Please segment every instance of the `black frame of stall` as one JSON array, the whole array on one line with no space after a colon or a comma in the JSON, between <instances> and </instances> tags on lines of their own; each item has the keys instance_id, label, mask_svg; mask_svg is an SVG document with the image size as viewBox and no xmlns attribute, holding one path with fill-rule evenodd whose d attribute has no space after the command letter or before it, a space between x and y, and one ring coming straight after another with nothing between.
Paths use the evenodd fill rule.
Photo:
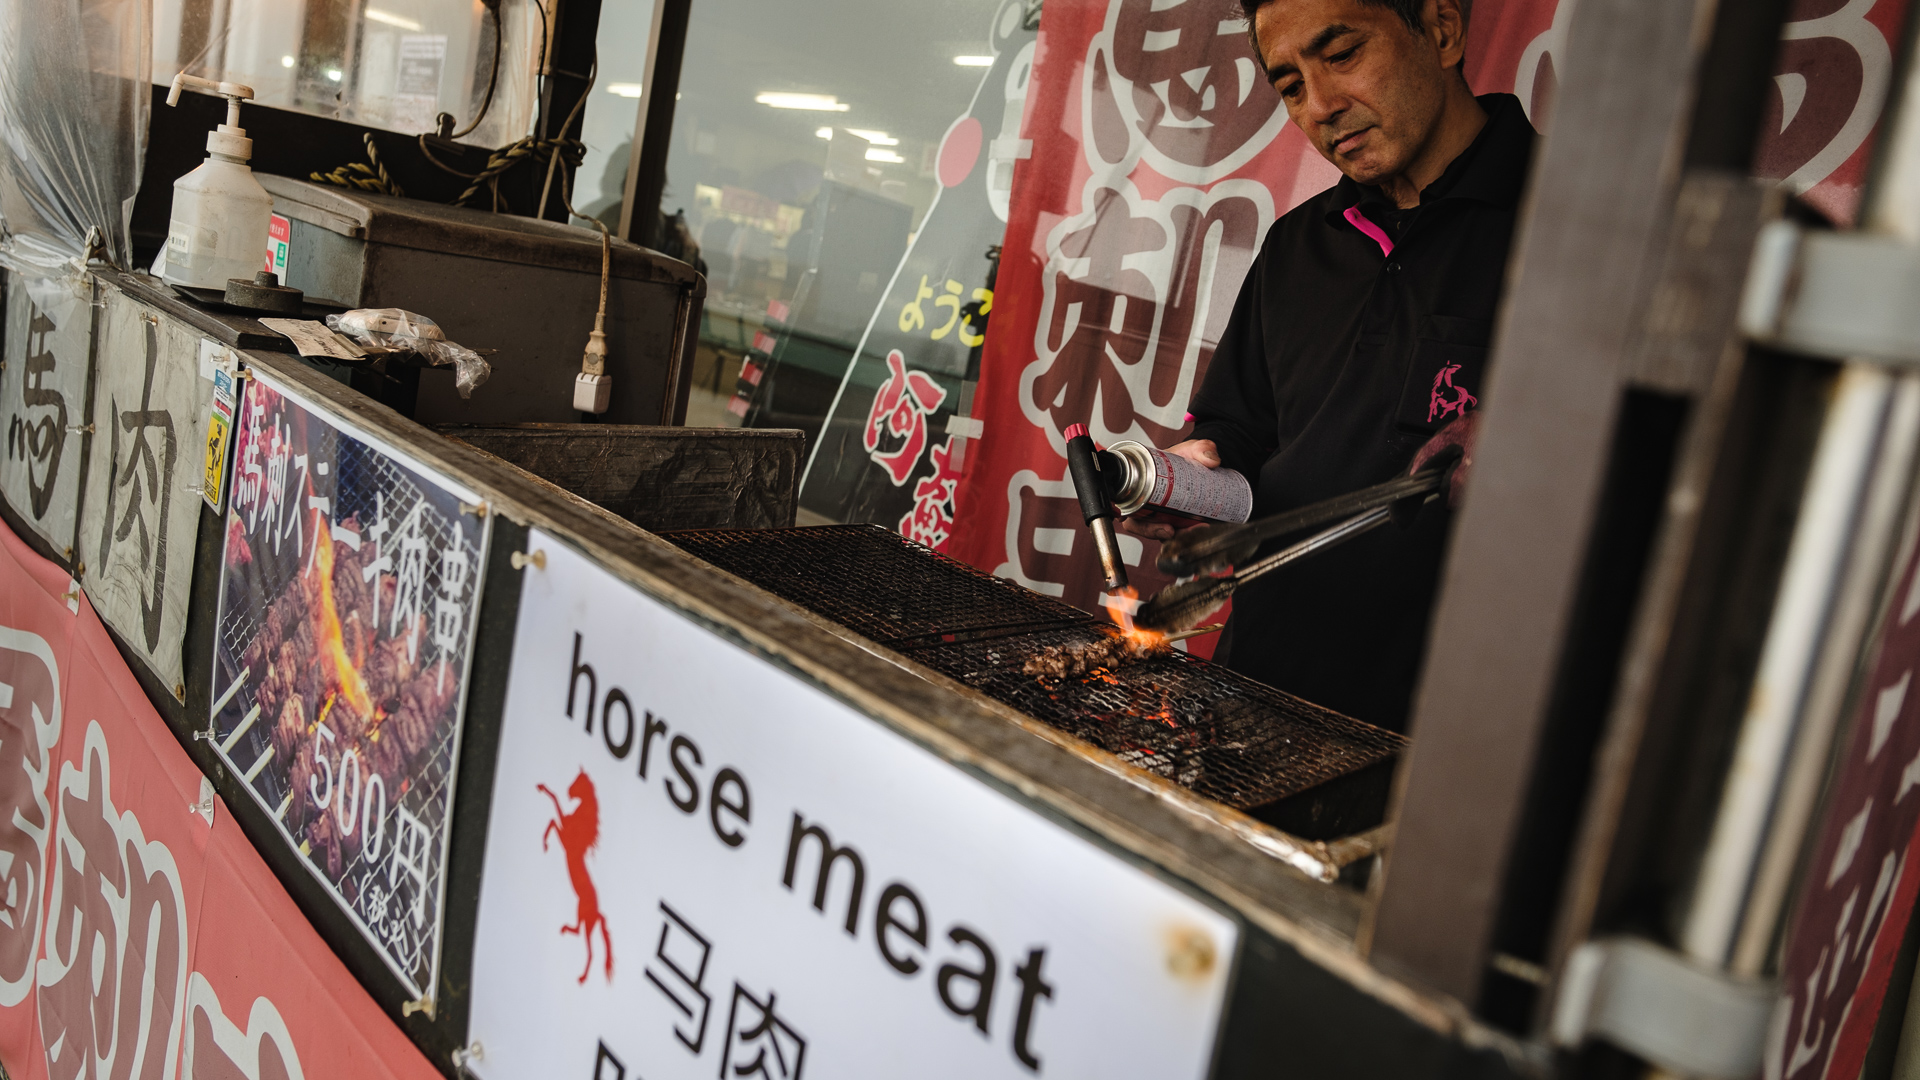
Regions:
<instances>
[{"instance_id":1,"label":"black frame of stall","mask_svg":"<svg viewBox=\"0 0 1920 1080\"><path fill-rule=\"evenodd\" d=\"M1612 1075L1636 1066L1622 1053L1597 1046L1559 1058L1470 1017L1467 1008L1536 1040L1570 948L1598 932L1649 927L1647 898L1667 895L1716 785L1758 643L1730 632L1771 610L1785 542L1776 524L1797 506L1819 417L1818 392L1834 366L1741 345L1732 325L1737 283L1678 326L1657 324L1651 294L1693 268L1743 264L1758 225L1777 211L1743 179L1784 9L1783 0L1748 5L1622 0L1576 14L1556 125L1584 136L1544 140L1520 235L1522 270L1509 289L1476 495L1461 520L1416 719L1415 753L1399 779L1401 833L1372 903L1346 890L1318 886L1254 851L1221 823L1140 788L961 688L848 643L850 636L716 571L548 485L444 440L315 375L304 376L367 425L474 487L501 495L466 720L451 858L441 1000L435 1018L403 1014L384 967L300 866L288 866L264 817L191 734L206 713L220 521L202 509L184 705L128 657L144 687L222 793L283 882L375 998L444 1071L464 1039L464 983L494 743L517 590L503 583L525 520L553 529L647 590L669 589L673 602L1110 849L1228 904L1242 921L1244 942L1221 1033L1215 1076L1256 1076L1287 1060L1309 1075ZM1715 192L1728 213L1703 247L1684 248L1689 198ZM1537 987L1502 985L1495 958L1522 947L1545 972ZM1471 542L1503 533L1539 536L1518 574L1509 546ZM1684 480L1708 493L1688 518L1663 497ZM1678 818L1680 843L1655 834L1663 813ZM1649 799L1679 775L1692 785L1657 804ZM1691 34L1700 10L1713 13L1704 42ZM0 506L23 539L61 561ZM1524 648L1513 649L1513 625L1530 628ZM1585 364L1586 383L1554 375ZM286 359L257 360L300 379Z\"/></svg>"}]
</instances>

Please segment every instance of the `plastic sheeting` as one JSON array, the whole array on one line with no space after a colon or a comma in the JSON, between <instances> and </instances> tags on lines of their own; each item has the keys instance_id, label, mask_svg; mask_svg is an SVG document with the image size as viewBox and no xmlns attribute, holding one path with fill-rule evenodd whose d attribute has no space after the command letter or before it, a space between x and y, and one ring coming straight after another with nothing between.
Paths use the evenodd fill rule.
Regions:
<instances>
[{"instance_id":1,"label":"plastic sheeting","mask_svg":"<svg viewBox=\"0 0 1920 1080\"><path fill-rule=\"evenodd\" d=\"M324 324L362 344L413 352L434 366L452 366L455 370L456 389L462 399L470 398L472 391L487 380L491 372L490 364L477 353L447 339L437 322L425 316L397 308L355 309L326 316Z\"/></svg>"},{"instance_id":2,"label":"plastic sheeting","mask_svg":"<svg viewBox=\"0 0 1920 1080\"><path fill-rule=\"evenodd\" d=\"M0 264L31 279L70 277L91 255L123 268L132 264L129 217L140 180L147 133L150 88L152 0L0 0Z\"/></svg>"}]
</instances>

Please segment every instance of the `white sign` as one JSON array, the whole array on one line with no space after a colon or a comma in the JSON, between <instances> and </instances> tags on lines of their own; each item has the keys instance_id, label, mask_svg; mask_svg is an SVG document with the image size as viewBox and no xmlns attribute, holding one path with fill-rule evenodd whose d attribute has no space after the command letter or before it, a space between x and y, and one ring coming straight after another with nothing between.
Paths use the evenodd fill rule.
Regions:
<instances>
[{"instance_id":1,"label":"white sign","mask_svg":"<svg viewBox=\"0 0 1920 1080\"><path fill-rule=\"evenodd\" d=\"M1207 1073L1238 938L1236 922L637 590L536 529L527 542L545 558L525 572L500 743L474 949L471 1069L487 1080L561 1077L662 1080L722 1077L1197 1078Z\"/></svg>"},{"instance_id":2,"label":"white sign","mask_svg":"<svg viewBox=\"0 0 1920 1080\"><path fill-rule=\"evenodd\" d=\"M398 130L408 132L433 130L445 65L448 39L446 35L408 34L400 38L393 104L393 127Z\"/></svg>"},{"instance_id":3,"label":"white sign","mask_svg":"<svg viewBox=\"0 0 1920 1080\"><path fill-rule=\"evenodd\" d=\"M203 338L176 318L165 318L114 288L105 288L100 319L94 417L96 434L91 455L78 558L85 566L83 579L97 612L177 696L184 690L182 649L200 515L206 407L213 388L202 376Z\"/></svg>"},{"instance_id":4,"label":"white sign","mask_svg":"<svg viewBox=\"0 0 1920 1080\"><path fill-rule=\"evenodd\" d=\"M91 356L93 312L89 301L92 279L88 277L76 295L65 282L29 282L12 273L7 280L4 363L0 368L0 416L6 424L5 450L0 455L0 492L19 516L71 564L78 554L74 550L80 487L83 438L88 423L86 397Z\"/></svg>"}]
</instances>

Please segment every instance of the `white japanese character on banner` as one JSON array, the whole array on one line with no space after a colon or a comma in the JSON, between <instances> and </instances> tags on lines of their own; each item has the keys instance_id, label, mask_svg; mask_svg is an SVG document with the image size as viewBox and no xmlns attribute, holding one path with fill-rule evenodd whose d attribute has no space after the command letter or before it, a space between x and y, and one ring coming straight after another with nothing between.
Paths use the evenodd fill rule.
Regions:
<instances>
[{"instance_id":1,"label":"white japanese character on banner","mask_svg":"<svg viewBox=\"0 0 1920 1080\"><path fill-rule=\"evenodd\" d=\"M401 525L398 540L395 599L389 622L389 636L398 636L403 626L407 628L407 654L410 663L418 659L419 625L426 603L427 541L421 530L423 503L416 503Z\"/></svg>"},{"instance_id":2,"label":"white japanese character on banner","mask_svg":"<svg viewBox=\"0 0 1920 1080\"><path fill-rule=\"evenodd\" d=\"M443 662L439 676L440 688L443 693L448 670L457 661L463 640L468 582L472 568L462 536L455 532L452 546L442 551L438 596L435 601L432 628L432 638Z\"/></svg>"},{"instance_id":3,"label":"white japanese character on banner","mask_svg":"<svg viewBox=\"0 0 1920 1080\"><path fill-rule=\"evenodd\" d=\"M424 927L428 894L429 859L433 856L434 833L403 805L395 809L395 832L387 863L387 880L389 888L397 895L402 874L411 884L411 915L416 930Z\"/></svg>"}]
</instances>

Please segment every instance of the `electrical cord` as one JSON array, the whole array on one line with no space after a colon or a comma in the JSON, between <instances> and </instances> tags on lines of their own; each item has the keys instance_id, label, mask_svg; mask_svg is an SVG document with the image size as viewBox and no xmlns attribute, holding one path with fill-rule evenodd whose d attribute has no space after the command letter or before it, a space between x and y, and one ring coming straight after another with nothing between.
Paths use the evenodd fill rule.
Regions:
<instances>
[{"instance_id":1,"label":"electrical cord","mask_svg":"<svg viewBox=\"0 0 1920 1080\"><path fill-rule=\"evenodd\" d=\"M583 356L582 372L589 375L604 375L608 351L605 340L604 325L609 293L611 249L610 232L604 222L597 218L586 218L572 206L570 196L571 178L563 175L561 199L570 216L592 221L598 228L602 237L602 263L598 307L593 328Z\"/></svg>"},{"instance_id":2,"label":"electrical cord","mask_svg":"<svg viewBox=\"0 0 1920 1080\"><path fill-rule=\"evenodd\" d=\"M489 77L486 91L478 111L470 123L463 129L450 135L451 139L459 139L472 133L488 114L495 94L500 66L504 28L500 13L501 0L481 0L485 7L493 15L494 29L494 39ZM545 21L543 16L542 25L544 42L545 30Z\"/></svg>"},{"instance_id":3,"label":"electrical cord","mask_svg":"<svg viewBox=\"0 0 1920 1080\"><path fill-rule=\"evenodd\" d=\"M532 0L541 16L540 22L541 30L541 48L538 54L540 62L537 77L543 79L550 74L550 63L548 33L549 35L549 16L542 0Z\"/></svg>"},{"instance_id":4,"label":"electrical cord","mask_svg":"<svg viewBox=\"0 0 1920 1080\"><path fill-rule=\"evenodd\" d=\"M447 173L469 181L469 185L450 205L465 206L485 187L491 189L493 210L498 212L504 200L498 189L499 178L522 160L542 153L564 160L576 169L584 158L586 146L578 139L538 139L530 136L492 153L484 167L478 173L468 173L450 166L435 156L422 136L418 141L423 155L429 162Z\"/></svg>"},{"instance_id":5,"label":"electrical cord","mask_svg":"<svg viewBox=\"0 0 1920 1080\"><path fill-rule=\"evenodd\" d=\"M498 185L499 178L524 159L544 154L547 162L546 177L535 217L543 217L551 192L553 176L558 163L563 160L573 169L577 169L584 159L586 147L582 140L563 136L547 138L528 136L493 152L484 167L477 173L469 173L453 168L434 155L424 134L418 140L422 154L429 162L447 173L470 181L469 185L451 204L464 207L485 187L491 192L491 209L498 213L503 201ZM562 134L572 129L597 81L597 52L587 85L560 127ZM543 70L547 66L544 54L547 42L544 32L544 6L543 19Z\"/></svg>"},{"instance_id":6,"label":"electrical cord","mask_svg":"<svg viewBox=\"0 0 1920 1080\"><path fill-rule=\"evenodd\" d=\"M586 87L582 91L580 98L575 103L561 127L562 138L570 130L597 82L597 52L596 48ZM535 217L543 219L556 166L559 159L558 154L549 154L547 171ZM577 140L563 140L581 147L580 159L584 159L584 144ZM563 202L572 216L581 216L574 213L564 191ZM577 168L582 161L570 161L572 167ZM563 178L563 187L569 183Z\"/></svg>"}]
</instances>

